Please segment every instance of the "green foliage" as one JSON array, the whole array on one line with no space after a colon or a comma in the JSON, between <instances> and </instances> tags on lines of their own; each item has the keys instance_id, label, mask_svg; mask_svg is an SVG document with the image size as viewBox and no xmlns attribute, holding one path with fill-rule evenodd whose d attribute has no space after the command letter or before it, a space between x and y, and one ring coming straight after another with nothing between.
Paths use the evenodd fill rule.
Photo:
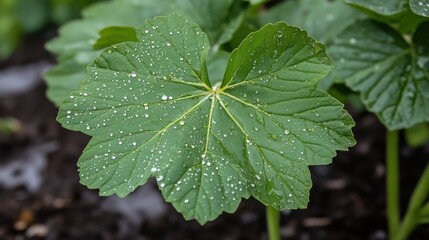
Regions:
<instances>
[{"instance_id":1,"label":"green foliage","mask_svg":"<svg viewBox=\"0 0 429 240\"><path fill-rule=\"evenodd\" d=\"M92 3L102 1L102 0L93 1L89 0L2 0L0 3L0 59L5 58L12 54L14 50L18 47L24 34L29 34L39 31L52 22L56 24L60 24L70 20L79 16L80 10L84 7Z\"/></svg>"},{"instance_id":2,"label":"green foliage","mask_svg":"<svg viewBox=\"0 0 429 240\"><path fill-rule=\"evenodd\" d=\"M415 13L421 16L428 17L429 17L429 1L427 0L409 0L410 9Z\"/></svg>"},{"instance_id":3,"label":"green foliage","mask_svg":"<svg viewBox=\"0 0 429 240\"><path fill-rule=\"evenodd\" d=\"M335 37L348 26L353 23L358 19L363 18L365 15L340 1L321 0L317 1L311 0L293 0L289 1L286 1L273 7L259 17L262 24L270 23L280 21L284 21L289 24L301 27L307 31L308 31L309 35L322 42L328 46L328 55L329 53L329 47ZM330 88L333 83L333 79L329 76L319 81L319 88L326 90Z\"/></svg>"},{"instance_id":4,"label":"green foliage","mask_svg":"<svg viewBox=\"0 0 429 240\"><path fill-rule=\"evenodd\" d=\"M426 143L429 139L429 128L428 124L424 123L422 123L414 126L405 130L405 138L408 145L414 148L419 147L420 147Z\"/></svg>"},{"instance_id":5,"label":"green foliage","mask_svg":"<svg viewBox=\"0 0 429 240\"><path fill-rule=\"evenodd\" d=\"M217 1L205 0L160 0L156 1L148 0L137 1L131 0L117 0L95 5L83 11L83 19L66 25L60 29L60 36L48 43L47 48L52 52L58 55L59 64L44 75L49 87L47 95L58 106L66 96L73 90L77 90L85 78L85 70L87 65L91 63L100 52L93 49L92 45L99 39L98 33L104 28L112 26L133 26L141 24L145 20L156 16L168 14L174 11L180 14L188 17L200 25L204 31L208 34L210 43L217 49L223 44L231 39L234 33L241 24L244 6L241 0L221 0ZM106 14L106 12L113 12L116 14Z\"/></svg>"},{"instance_id":6,"label":"green foliage","mask_svg":"<svg viewBox=\"0 0 429 240\"><path fill-rule=\"evenodd\" d=\"M366 0L344 0L357 7L374 19L356 22L340 33L329 48L329 52L337 64L337 69L330 75L336 82L343 83L360 94L362 101L368 110L375 113L388 130L386 140L386 175L387 209L389 237L395 240L403 240L407 239L417 224L428 219L419 213L427 211L429 203L424 204L428 196L429 164L425 169L409 201L409 206L402 219L399 201L399 150L398 129L405 129L406 137L408 144L413 147L419 146L427 141L427 123L429 119L429 29L428 14L429 0L396 0L388 1Z\"/></svg>"},{"instance_id":7,"label":"green foliage","mask_svg":"<svg viewBox=\"0 0 429 240\"><path fill-rule=\"evenodd\" d=\"M429 17L429 0L391 0L387 1L373 0L343 0L346 2L357 7L369 10L381 15L390 16L397 15L406 11L410 9L417 14L425 17Z\"/></svg>"},{"instance_id":8,"label":"green foliage","mask_svg":"<svg viewBox=\"0 0 429 240\"><path fill-rule=\"evenodd\" d=\"M126 26L118 27L120 26L111 26L113 27L108 27L101 30L99 34L100 34L100 38L94 43L93 48L96 50L103 49L112 45L118 43L129 41L137 41L136 32L135 33L135 28Z\"/></svg>"},{"instance_id":9,"label":"green foliage","mask_svg":"<svg viewBox=\"0 0 429 240\"><path fill-rule=\"evenodd\" d=\"M280 21L284 21L291 25L298 26L308 31L309 35L322 42L327 44L345 28L358 19L363 17L364 15L358 11L339 1L323 0L313 1L315 0L290 0L277 5L272 8L261 16L261 22L264 24Z\"/></svg>"},{"instance_id":10,"label":"green foliage","mask_svg":"<svg viewBox=\"0 0 429 240\"><path fill-rule=\"evenodd\" d=\"M31 33L36 31L42 28L49 20L49 6L47 0L36 0L28 1L22 0L16 0L16 5L14 10L14 14L16 17L22 28L24 33Z\"/></svg>"},{"instance_id":11,"label":"green foliage","mask_svg":"<svg viewBox=\"0 0 429 240\"><path fill-rule=\"evenodd\" d=\"M209 38L196 24L176 15L152 19L136 28L138 42L128 42L117 44L104 50L88 69L88 80L62 103L58 119L66 128L83 132L93 137L85 150L78 163L82 183L91 188L99 188L102 195L117 194L124 197L152 177L156 178L164 198L188 219L194 218L202 223L215 219L223 211L234 212L243 198L254 197L263 203L279 209L306 208L311 182L308 165L329 164L338 150L346 150L355 143L350 129L355 124L338 101L316 88L317 81L325 76L332 67L323 45L308 37L306 32L283 23L271 24L248 36L226 61L223 52L211 58L214 63L211 68L206 65L210 49ZM218 73L208 73L228 62L222 79Z\"/></svg>"},{"instance_id":12,"label":"green foliage","mask_svg":"<svg viewBox=\"0 0 429 240\"><path fill-rule=\"evenodd\" d=\"M50 12L50 17L54 23L60 25L77 18L81 16L80 15L81 10L85 8L85 7L95 3L104 1L106 0L49 0Z\"/></svg>"},{"instance_id":13,"label":"green foliage","mask_svg":"<svg viewBox=\"0 0 429 240\"><path fill-rule=\"evenodd\" d=\"M374 0L344 0L345 2L360 8L367 9L381 15L391 16L392 15L398 14L405 10L406 9L404 3L407 0L390 0L386 1Z\"/></svg>"},{"instance_id":14,"label":"green foliage","mask_svg":"<svg viewBox=\"0 0 429 240\"><path fill-rule=\"evenodd\" d=\"M21 30L18 20L13 13L15 6L16 2L12 0L5 0L0 2L0 59L4 58L10 55L18 45L20 40Z\"/></svg>"},{"instance_id":15,"label":"green foliage","mask_svg":"<svg viewBox=\"0 0 429 240\"><path fill-rule=\"evenodd\" d=\"M429 37L429 24L427 23L421 25L412 38L412 44L407 43L400 34L386 25L372 21L368 20L358 22L348 28L334 41L334 45L329 49L333 58L338 60L337 69L334 73L334 78L338 81L343 81L352 89L361 93L361 98L368 109L376 114L388 129L392 130L410 127L418 123L429 121L429 96L426 92L429 92L429 49L428 45Z\"/></svg>"}]
</instances>

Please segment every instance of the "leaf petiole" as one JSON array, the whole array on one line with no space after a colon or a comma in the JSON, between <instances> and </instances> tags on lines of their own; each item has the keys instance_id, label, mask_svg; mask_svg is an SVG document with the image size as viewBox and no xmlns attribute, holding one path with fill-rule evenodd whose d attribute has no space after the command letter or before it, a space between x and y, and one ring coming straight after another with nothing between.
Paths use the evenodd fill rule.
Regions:
<instances>
[{"instance_id":1,"label":"leaf petiole","mask_svg":"<svg viewBox=\"0 0 429 240\"><path fill-rule=\"evenodd\" d=\"M266 208L266 212L267 226L268 230L269 240L280 240L280 211L270 206L267 206Z\"/></svg>"}]
</instances>

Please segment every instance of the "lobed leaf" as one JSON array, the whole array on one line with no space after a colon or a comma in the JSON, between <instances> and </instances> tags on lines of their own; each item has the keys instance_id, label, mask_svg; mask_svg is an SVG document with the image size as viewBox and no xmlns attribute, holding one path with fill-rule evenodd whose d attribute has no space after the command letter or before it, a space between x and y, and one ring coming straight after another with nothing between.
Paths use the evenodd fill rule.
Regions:
<instances>
[{"instance_id":1,"label":"lobed leaf","mask_svg":"<svg viewBox=\"0 0 429 240\"><path fill-rule=\"evenodd\" d=\"M329 51L338 63L334 78L338 81L343 81L352 89L360 92L362 99L368 110L375 113L388 129L392 130L406 128L429 120L429 49L427 45L429 38L429 23L423 23L416 31L413 37L411 46L404 40L400 34L386 25L369 20L365 20L356 23L345 30L335 42Z\"/></svg>"},{"instance_id":2,"label":"lobed leaf","mask_svg":"<svg viewBox=\"0 0 429 240\"><path fill-rule=\"evenodd\" d=\"M147 181L149 177L155 177L165 199L188 219L194 218L202 224L215 218L222 212L234 212L243 198L254 197L263 203L279 209L306 208L308 201L311 182L308 165L329 164L338 150L345 150L354 144L351 128L354 124L351 118L343 109L343 105L326 93L316 88L317 81L328 73L331 67L323 45L308 37L306 32L283 23L271 24L248 36L229 58L223 79L217 74L209 74L207 70L219 69L226 56L218 55L216 67L208 68L206 63L210 45L207 35L194 23L183 17L172 15L147 21L136 29L138 42L127 42L107 47L88 69L88 79L79 90L72 93L62 104L58 118L64 127L83 132L93 137L78 162L81 182L91 188L99 188L101 195L117 194L125 196Z\"/></svg>"}]
</instances>

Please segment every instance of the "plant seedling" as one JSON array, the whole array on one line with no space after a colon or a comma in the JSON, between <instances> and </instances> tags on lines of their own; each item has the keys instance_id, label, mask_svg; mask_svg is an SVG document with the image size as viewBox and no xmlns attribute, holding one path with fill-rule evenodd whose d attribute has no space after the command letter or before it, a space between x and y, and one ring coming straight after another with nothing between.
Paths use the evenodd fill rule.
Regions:
<instances>
[{"instance_id":1,"label":"plant seedling","mask_svg":"<svg viewBox=\"0 0 429 240\"><path fill-rule=\"evenodd\" d=\"M73 92L62 103L58 119L66 128L83 132L93 137L78 162L82 183L91 188L99 188L101 196L115 194L125 196L147 181L149 177L155 177L164 198L188 219L195 219L202 224L215 218L223 211L234 212L242 198L254 197L266 205L278 209L306 208L311 183L308 165L329 164L336 150L345 150L354 144L351 128L354 124L351 118L343 109L343 105L323 91L316 89L317 81L330 72L331 66L323 45L308 37L305 31L284 23L270 24L251 34L230 55L223 79L210 79L206 64L210 46L207 35L197 25L186 18L176 15L149 20L136 28L137 42L127 42L116 44L104 50L88 68L87 79L78 91Z\"/></svg>"}]
</instances>

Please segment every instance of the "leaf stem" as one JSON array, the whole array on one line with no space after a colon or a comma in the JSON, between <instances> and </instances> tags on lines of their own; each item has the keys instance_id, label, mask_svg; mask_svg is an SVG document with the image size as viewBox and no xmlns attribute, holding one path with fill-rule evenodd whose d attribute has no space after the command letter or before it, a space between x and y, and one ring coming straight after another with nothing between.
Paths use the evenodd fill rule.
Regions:
<instances>
[{"instance_id":1,"label":"leaf stem","mask_svg":"<svg viewBox=\"0 0 429 240\"><path fill-rule=\"evenodd\" d=\"M426 203L426 204L421 207L420 214L422 216L427 216L425 217L429 216L429 202Z\"/></svg>"},{"instance_id":2,"label":"leaf stem","mask_svg":"<svg viewBox=\"0 0 429 240\"><path fill-rule=\"evenodd\" d=\"M424 208L425 208L424 204L429 193L429 165L428 163L414 190L409 203L408 208L403 221L400 226L396 236L395 240L403 240L407 239L409 235L420 221L421 213Z\"/></svg>"},{"instance_id":3,"label":"leaf stem","mask_svg":"<svg viewBox=\"0 0 429 240\"><path fill-rule=\"evenodd\" d=\"M398 131L387 131L386 138L386 164L387 168L386 177L386 183L387 205L387 211L388 225L390 238L393 238L395 236L399 226L400 221L399 192L399 180L398 147Z\"/></svg>"},{"instance_id":4,"label":"leaf stem","mask_svg":"<svg viewBox=\"0 0 429 240\"><path fill-rule=\"evenodd\" d=\"M270 206L267 206L266 209L267 226L268 228L269 240L280 240L280 211Z\"/></svg>"}]
</instances>

